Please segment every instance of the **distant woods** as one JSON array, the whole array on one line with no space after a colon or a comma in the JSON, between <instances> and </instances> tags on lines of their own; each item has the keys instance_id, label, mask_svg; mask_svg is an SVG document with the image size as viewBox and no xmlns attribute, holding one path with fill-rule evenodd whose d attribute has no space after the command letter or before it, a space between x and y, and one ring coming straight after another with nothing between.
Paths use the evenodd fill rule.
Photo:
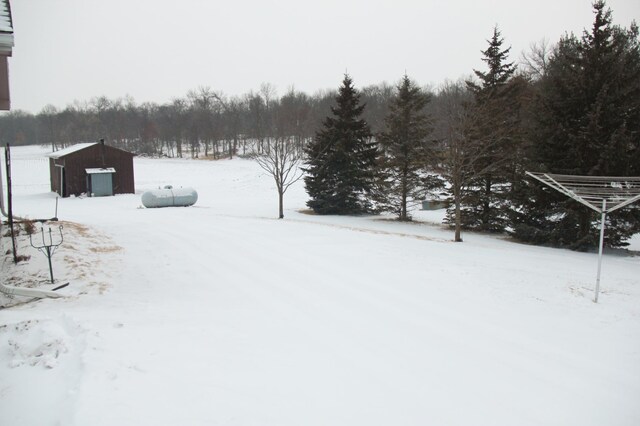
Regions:
<instances>
[{"instance_id":1,"label":"distant woods","mask_svg":"<svg viewBox=\"0 0 640 426\"><path fill-rule=\"evenodd\" d=\"M86 102L77 102L62 109L49 105L36 115L20 111L12 111L0 117L0 141L17 146L34 144L47 145L56 150L81 142L89 142L104 138L108 144L136 153L150 156L232 158L236 155L245 155L266 150L273 139L291 136L300 146L313 136L330 110L337 91L322 91L311 95L291 89L279 95L271 84L262 84L260 88L240 96L230 96L207 87L201 87L188 92L185 97L163 104L137 103L131 98L110 99L106 97L98 97ZM364 117L374 130L379 130L394 92L393 86L384 83L361 89L362 99L367 105Z\"/></svg>"}]
</instances>

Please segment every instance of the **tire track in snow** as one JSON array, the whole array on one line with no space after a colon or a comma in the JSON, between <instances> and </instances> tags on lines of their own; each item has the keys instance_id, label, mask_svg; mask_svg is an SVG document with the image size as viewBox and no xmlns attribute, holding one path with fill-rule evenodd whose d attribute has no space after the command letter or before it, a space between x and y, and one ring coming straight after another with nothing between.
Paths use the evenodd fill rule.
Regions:
<instances>
[{"instance_id":1,"label":"tire track in snow","mask_svg":"<svg viewBox=\"0 0 640 426\"><path fill-rule=\"evenodd\" d=\"M381 235L396 236L406 238L411 238L419 240L443 243L450 243L454 241L451 239L415 234L404 232L385 231L385 230L349 225L345 225L320 221L302 219L290 218L280 219L272 217L260 216L253 216L249 215L245 216L222 214L214 214L211 216L236 219L257 220L278 221L299 223L313 225L319 225L327 227L377 235ZM416 225L422 225L429 226L428 224L418 223L413 223ZM209 207L199 207L205 209Z\"/></svg>"},{"instance_id":2,"label":"tire track in snow","mask_svg":"<svg viewBox=\"0 0 640 426\"><path fill-rule=\"evenodd\" d=\"M319 225L359 232L380 235L396 236L406 238L411 238L426 241L430 241L442 243L448 243L453 242L453 240L437 237L433 237L422 235L413 234L401 232L386 231L384 230L353 226L336 224L317 221L313 221L298 219L288 219L288 221L315 225Z\"/></svg>"}]
</instances>

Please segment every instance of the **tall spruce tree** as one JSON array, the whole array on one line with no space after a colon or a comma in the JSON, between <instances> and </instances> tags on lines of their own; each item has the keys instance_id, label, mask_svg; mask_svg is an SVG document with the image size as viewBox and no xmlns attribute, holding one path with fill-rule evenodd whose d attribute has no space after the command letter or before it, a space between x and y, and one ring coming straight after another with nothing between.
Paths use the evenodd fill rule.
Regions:
<instances>
[{"instance_id":1,"label":"tall spruce tree","mask_svg":"<svg viewBox=\"0 0 640 426\"><path fill-rule=\"evenodd\" d=\"M489 71L485 72L474 69L474 73L479 80L479 84L473 81L468 81L467 86L474 92L477 100L481 103L498 95L499 89L505 85L515 72L516 68L513 62L508 62L510 47L503 49L502 46L504 41L497 26L493 30L493 34L491 39L487 41L489 45L487 49L481 53L485 56L482 59L487 65Z\"/></svg>"},{"instance_id":2,"label":"tall spruce tree","mask_svg":"<svg viewBox=\"0 0 640 426\"><path fill-rule=\"evenodd\" d=\"M427 138L432 131L430 119L424 109L430 100L430 96L422 91L406 74L397 88L397 93L389 108L389 113L385 119L386 129L379 136L379 141L381 148L379 183L377 200L381 209L397 214L399 220L406 221L411 219L408 211L409 203L422 198L430 180L425 173L426 168L433 154Z\"/></svg>"},{"instance_id":3,"label":"tall spruce tree","mask_svg":"<svg viewBox=\"0 0 640 426\"><path fill-rule=\"evenodd\" d=\"M306 148L307 161L305 171L305 187L311 199L306 203L316 214L360 214L368 212L371 207L370 198L374 183L376 167L377 148L372 139L369 127L361 117L365 106L360 104L359 96L350 77L345 75L336 100L336 105L331 108L332 115L325 118L322 129L317 132L315 138Z\"/></svg>"},{"instance_id":4,"label":"tall spruce tree","mask_svg":"<svg viewBox=\"0 0 640 426\"><path fill-rule=\"evenodd\" d=\"M593 5L595 18L591 31L584 31L581 39L569 34L560 40L549 62L549 66L539 85L539 92L535 105L533 140L534 170L564 174L596 176L640 176L640 45L637 26L633 23L629 30L612 24L612 16L604 1L596 1ZM598 235L596 215L591 210L572 200L533 184L531 192L520 208L523 213L520 222L514 225L516 237L526 241L563 246L584 251L596 247ZM640 230L640 208L629 207L608 215L605 243L610 246L624 246L627 238Z\"/></svg>"},{"instance_id":5,"label":"tall spruce tree","mask_svg":"<svg viewBox=\"0 0 640 426\"><path fill-rule=\"evenodd\" d=\"M466 128L467 136L481 157L473 165L474 169L471 173L475 177L463 192L461 202L461 219L463 228L494 232L503 231L505 227L508 186L507 170L516 148L516 134L517 126L514 122L517 112L514 102L516 85L509 84L516 70L514 63L508 61L510 47L503 48L504 41L498 27L494 27L492 38L487 41L489 45L483 53L483 60L489 69L485 72L474 69L478 82L468 80L467 84L475 100L465 106L469 109L468 116L473 117L471 125ZM449 209L448 220L453 223L453 210Z\"/></svg>"}]
</instances>

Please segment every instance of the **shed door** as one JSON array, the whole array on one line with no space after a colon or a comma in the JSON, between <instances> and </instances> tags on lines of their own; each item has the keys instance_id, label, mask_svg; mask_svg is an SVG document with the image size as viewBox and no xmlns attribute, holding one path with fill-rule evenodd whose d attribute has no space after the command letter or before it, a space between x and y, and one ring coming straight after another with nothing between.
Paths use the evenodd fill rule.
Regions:
<instances>
[{"instance_id":1,"label":"shed door","mask_svg":"<svg viewBox=\"0 0 640 426\"><path fill-rule=\"evenodd\" d=\"M113 184L112 173L98 173L90 175L91 183L91 193L95 196L109 196L113 195Z\"/></svg>"}]
</instances>

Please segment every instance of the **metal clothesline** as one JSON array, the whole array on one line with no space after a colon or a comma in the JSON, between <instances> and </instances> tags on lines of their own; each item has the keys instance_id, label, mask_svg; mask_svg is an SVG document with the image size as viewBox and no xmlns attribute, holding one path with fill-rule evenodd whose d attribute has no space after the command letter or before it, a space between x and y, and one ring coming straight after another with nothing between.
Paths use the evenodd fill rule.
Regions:
<instances>
[{"instance_id":1,"label":"metal clothesline","mask_svg":"<svg viewBox=\"0 0 640 426\"><path fill-rule=\"evenodd\" d=\"M526 174L597 212L601 214L601 219L597 276L594 303L598 301L604 238L606 215L640 200L640 177L587 176L564 175L560 174L526 172Z\"/></svg>"}]
</instances>

